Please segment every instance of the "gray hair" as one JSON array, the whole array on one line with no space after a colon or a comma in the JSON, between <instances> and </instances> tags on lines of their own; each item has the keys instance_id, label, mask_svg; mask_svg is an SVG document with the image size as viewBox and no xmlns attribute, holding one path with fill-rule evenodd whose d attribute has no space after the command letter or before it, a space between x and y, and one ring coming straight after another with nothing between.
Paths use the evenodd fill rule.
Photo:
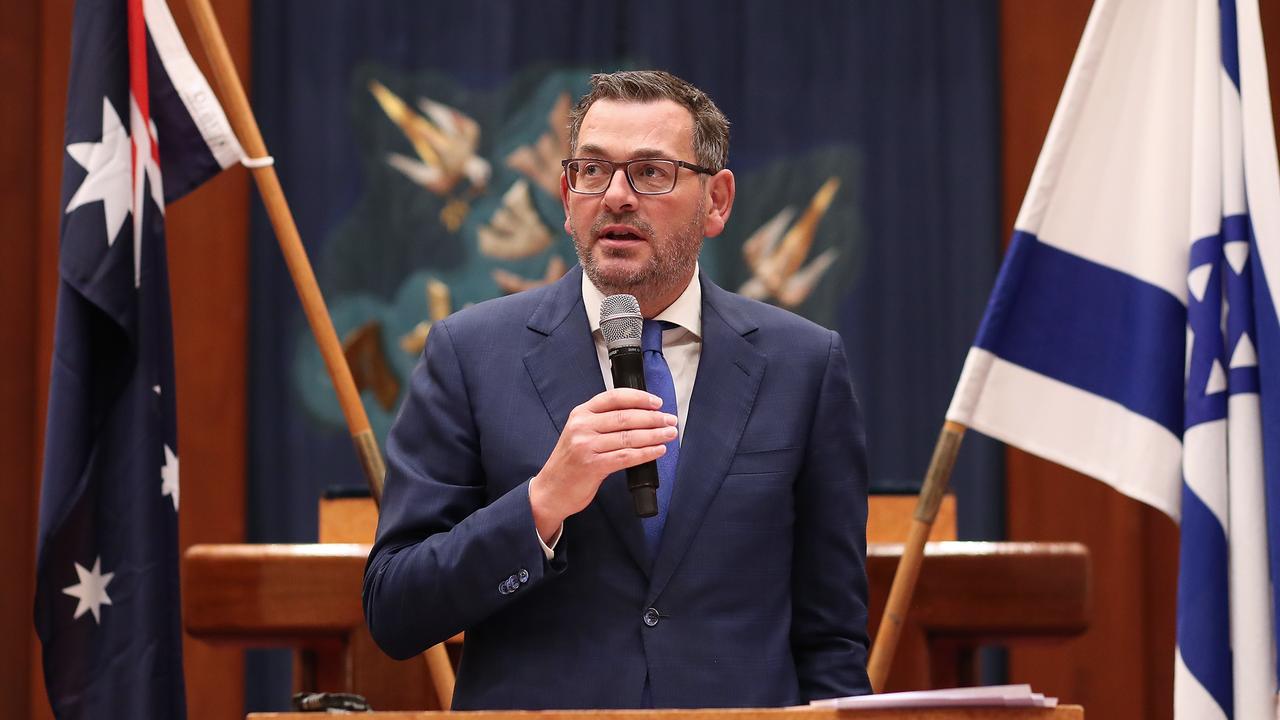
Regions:
<instances>
[{"instance_id":1,"label":"gray hair","mask_svg":"<svg viewBox=\"0 0 1280 720\"><path fill-rule=\"evenodd\" d=\"M656 70L640 70L591 75L589 90L571 111L569 121L569 139L571 154L577 152L579 132L584 118L593 103L602 99L641 102L669 99L690 110L693 121L693 146L698 163L714 171L723 170L727 163L729 136L729 121L706 93L684 80L664 71Z\"/></svg>"}]
</instances>

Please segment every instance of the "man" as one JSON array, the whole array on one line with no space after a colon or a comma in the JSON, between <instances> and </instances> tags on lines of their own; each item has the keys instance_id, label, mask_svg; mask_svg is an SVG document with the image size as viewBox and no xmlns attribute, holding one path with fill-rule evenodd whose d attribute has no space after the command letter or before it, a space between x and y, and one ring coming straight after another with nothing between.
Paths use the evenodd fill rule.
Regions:
<instances>
[{"instance_id":1,"label":"man","mask_svg":"<svg viewBox=\"0 0 1280 720\"><path fill-rule=\"evenodd\" d=\"M365 615L375 640L392 656L405 659L465 629L466 641L453 704L454 709L775 706L870 691L866 673L866 448L839 336L784 311L725 292L695 271L702 238L718 236L730 215L736 187L727 160L728 122L704 92L662 71L597 74L571 117L571 155L561 182L567 229L582 264L552 286L476 305L436 324L387 444L388 470L377 539L366 568ZM647 321L645 362L651 393L612 387L598 315L604 296L634 294ZM658 517L637 519L622 470L657 460L661 482Z\"/></svg>"}]
</instances>

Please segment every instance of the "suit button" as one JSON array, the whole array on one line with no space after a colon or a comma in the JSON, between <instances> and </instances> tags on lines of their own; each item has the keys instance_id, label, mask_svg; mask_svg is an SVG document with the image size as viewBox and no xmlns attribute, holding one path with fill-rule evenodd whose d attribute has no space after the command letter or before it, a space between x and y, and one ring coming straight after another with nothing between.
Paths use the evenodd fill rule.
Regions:
<instances>
[{"instance_id":1,"label":"suit button","mask_svg":"<svg viewBox=\"0 0 1280 720\"><path fill-rule=\"evenodd\" d=\"M519 570L518 576L520 584L526 583L529 579L529 574L527 570L523 568Z\"/></svg>"},{"instance_id":2,"label":"suit button","mask_svg":"<svg viewBox=\"0 0 1280 720\"><path fill-rule=\"evenodd\" d=\"M508 586L505 582L499 584L498 589L499 593L503 595L510 594L512 592Z\"/></svg>"},{"instance_id":3,"label":"suit button","mask_svg":"<svg viewBox=\"0 0 1280 720\"><path fill-rule=\"evenodd\" d=\"M645 625L649 627L654 627L659 623L660 615L656 608L650 607L644 612L642 619Z\"/></svg>"}]
</instances>

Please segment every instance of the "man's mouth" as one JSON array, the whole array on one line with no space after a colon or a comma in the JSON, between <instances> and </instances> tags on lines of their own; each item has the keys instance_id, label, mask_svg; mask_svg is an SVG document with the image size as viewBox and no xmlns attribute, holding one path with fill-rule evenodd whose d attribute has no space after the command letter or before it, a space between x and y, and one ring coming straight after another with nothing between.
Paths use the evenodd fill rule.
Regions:
<instances>
[{"instance_id":1,"label":"man's mouth","mask_svg":"<svg viewBox=\"0 0 1280 720\"><path fill-rule=\"evenodd\" d=\"M598 238L607 240L620 241L643 241L647 239L636 229L628 226L608 226L599 231Z\"/></svg>"}]
</instances>

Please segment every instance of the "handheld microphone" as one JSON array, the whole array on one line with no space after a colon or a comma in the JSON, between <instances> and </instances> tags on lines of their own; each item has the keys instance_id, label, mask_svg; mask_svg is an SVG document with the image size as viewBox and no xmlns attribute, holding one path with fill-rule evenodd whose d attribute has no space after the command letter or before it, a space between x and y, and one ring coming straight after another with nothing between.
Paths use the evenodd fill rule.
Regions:
<instances>
[{"instance_id":1,"label":"handheld microphone","mask_svg":"<svg viewBox=\"0 0 1280 720\"><path fill-rule=\"evenodd\" d=\"M638 302L634 296L627 294L618 294L604 298L600 311L600 324L611 363L611 370L615 388L630 388L646 391L643 364L643 354L641 344L643 320ZM656 461L649 461L626 469L627 483L632 495L635 511L638 517L646 518L655 516L658 512L657 493L659 478Z\"/></svg>"}]
</instances>

